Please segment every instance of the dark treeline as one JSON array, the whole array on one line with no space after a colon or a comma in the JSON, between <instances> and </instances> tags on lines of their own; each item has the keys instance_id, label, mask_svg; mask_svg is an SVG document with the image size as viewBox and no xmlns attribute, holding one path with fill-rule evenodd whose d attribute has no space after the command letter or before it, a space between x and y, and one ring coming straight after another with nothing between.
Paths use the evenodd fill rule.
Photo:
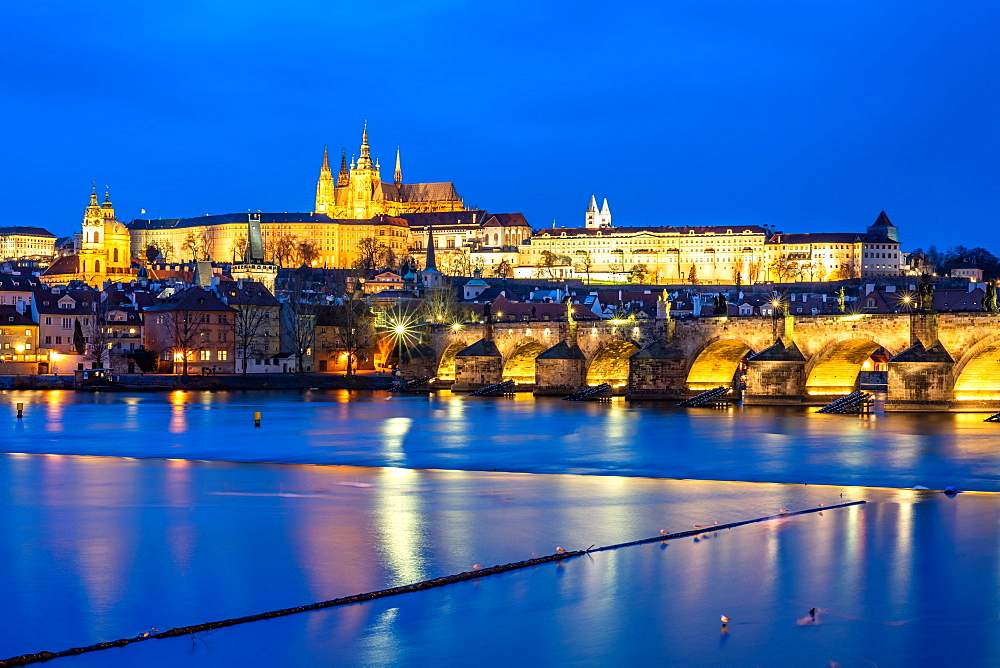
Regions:
<instances>
[{"instance_id":1,"label":"dark treeline","mask_svg":"<svg viewBox=\"0 0 1000 668\"><path fill-rule=\"evenodd\" d=\"M955 267L971 266L984 270L984 279L988 281L997 279L1000 275L1000 259L986 249L979 247L969 248L959 245L940 252L933 244L926 252L919 248L912 252L917 253L922 253L934 267L937 274L943 276L948 275Z\"/></svg>"}]
</instances>

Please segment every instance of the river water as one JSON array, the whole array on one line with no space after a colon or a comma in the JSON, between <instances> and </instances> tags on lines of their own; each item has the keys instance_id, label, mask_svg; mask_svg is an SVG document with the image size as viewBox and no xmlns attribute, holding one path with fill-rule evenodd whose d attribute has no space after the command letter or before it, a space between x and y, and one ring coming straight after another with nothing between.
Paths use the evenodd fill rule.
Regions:
<instances>
[{"instance_id":1,"label":"river water","mask_svg":"<svg viewBox=\"0 0 1000 668\"><path fill-rule=\"evenodd\" d=\"M58 660L54 665L400 665L472 662L483 665L605 665L650 660L676 665L998 665L1000 655L1000 495L964 492L954 497L903 488L919 485L997 492L997 426L972 415L819 416L806 409L687 410L652 404L576 404L550 399L477 399L454 396L402 397L344 392L116 394L3 393L2 400L25 402L25 417L0 431L5 455L0 455L0 593L0 658L43 649L56 650L177 626L261 612L391 586L566 549L581 549L710 524L861 498L867 505L752 525L705 536L617 550L405 596ZM253 427L253 411L262 411L262 427Z\"/></svg>"}]
</instances>

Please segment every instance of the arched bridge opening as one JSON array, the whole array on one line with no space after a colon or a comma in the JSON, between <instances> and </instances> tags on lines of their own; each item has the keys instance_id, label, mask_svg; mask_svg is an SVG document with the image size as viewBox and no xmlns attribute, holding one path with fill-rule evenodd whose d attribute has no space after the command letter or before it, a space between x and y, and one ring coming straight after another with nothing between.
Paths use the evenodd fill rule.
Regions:
<instances>
[{"instance_id":1,"label":"arched bridge opening","mask_svg":"<svg viewBox=\"0 0 1000 668\"><path fill-rule=\"evenodd\" d=\"M806 367L806 376L805 391L807 396L820 397L849 394L857 388L859 375L863 366L875 353L885 350L877 341L864 338L851 338L830 343L817 353Z\"/></svg>"},{"instance_id":2,"label":"arched bridge opening","mask_svg":"<svg viewBox=\"0 0 1000 668\"><path fill-rule=\"evenodd\" d=\"M449 344L441 358L440 362L438 366L437 377L440 381L451 382L455 381L456 363L456 354L468 346L465 342L459 341Z\"/></svg>"},{"instance_id":3,"label":"arched bridge opening","mask_svg":"<svg viewBox=\"0 0 1000 668\"><path fill-rule=\"evenodd\" d=\"M702 391L721 386L728 386L733 383L745 359L753 352L749 345L740 340L724 339L708 343L695 357L688 372L686 383L686 389L694 391Z\"/></svg>"},{"instance_id":4,"label":"arched bridge opening","mask_svg":"<svg viewBox=\"0 0 1000 668\"><path fill-rule=\"evenodd\" d=\"M965 359L960 362L955 370L954 397L955 401L995 401L1000 400L1000 339L988 339L970 350Z\"/></svg>"},{"instance_id":5,"label":"arched bridge opening","mask_svg":"<svg viewBox=\"0 0 1000 668\"><path fill-rule=\"evenodd\" d=\"M603 345L593 357L588 367L585 381L588 386L598 385L605 382L615 387L623 387L627 384L629 375L629 358L639 350L638 346L627 340L614 340Z\"/></svg>"},{"instance_id":6,"label":"arched bridge opening","mask_svg":"<svg viewBox=\"0 0 1000 668\"><path fill-rule=\"evenodd\" d=\"M502 380L512 380L519 385L531 385L535 383L536 371L535 358L545 350L544 346L536 341L523 341L516 346L505 362L502 373Z\"/></svg>"}]
</instances>

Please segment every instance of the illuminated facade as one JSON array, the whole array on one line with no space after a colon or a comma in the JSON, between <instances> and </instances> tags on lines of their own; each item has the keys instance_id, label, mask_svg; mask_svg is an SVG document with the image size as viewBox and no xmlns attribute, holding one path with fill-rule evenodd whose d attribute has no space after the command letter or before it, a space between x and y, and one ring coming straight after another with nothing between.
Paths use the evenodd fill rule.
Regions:
<instances>
[{"instance_id":1,"label":"illuminated facade","mask_svg":"<svg viewBox=\"0 0 1000 668\"><path fill-rule=\"evenodd\" d=\"M51 260L55 255L55 246L56 236L44 229L36 227L18 226L14 227L0 227L0 260Z\"/></svg>"},{"instance_id":2,"label":"illuminated facade","mask_svg":"<svg viewBox=\"0 0 1000 668\"><path fill-rule=\"evenodd\" d=\"M732 283L738 271L744 284L754 278L763 279L764 246L768 230L758 226L704 226L700 227L609 227L553 228L540 230L519 248L521 268L542 268L546 251L569 261L577 276L589 275L598 280L620 280L634 270L637 265L644 265L648 282L686 282L692 279L699 283Z\"/></svg>"},{"instance_id":3,"label":"illuminated facade","mask_svg":"<svg viewBox=\"0 0 1000 668\"><path fill-rule=\"evenodd\" d=\"M898 238L898 229L889 220L883 210L873 225L869 226L866 233L826 233L776 234L765 243L767 280L775 282L828 281L857 278L867 279L900 276L903 272L903 259Z\"/></svg>"},{"instance_id":4,"label":"illuminated facade","mask_svg":"<svg viewBox=\"0 0 1000 668\"><path fill-rule=\"evenodd\" d=\"M400 153L397 148L393 183L382 182L379 161L372 159L365 125L359 156L356 163L352 160L348 168L346 153L342 154L340 169L336 181L329 165L328 153L325 148L316 191L315 212L326 214L333 218L363 220L382 215L397 216L401 214L444 211L464 211L465 207L451 182L403 184Z\"/></svg>"},{"instance_id":5,"label":"illuminated facade","mask_svg":"<svg viewBox=\"0 0 1000 668\"><path fill-rule=\"evenodd\" d=\"M115 218L115 211L107 191L103 203L99 204L95 186L92 191L89 203L85 211L81 232L74 235L74 253L58 258L40 277L42 282L50 285L63 284L76 280L98 287L106 281L119 282L128 281L136 276L132 267L129 229Z\"/></svg>"}]
</instances>

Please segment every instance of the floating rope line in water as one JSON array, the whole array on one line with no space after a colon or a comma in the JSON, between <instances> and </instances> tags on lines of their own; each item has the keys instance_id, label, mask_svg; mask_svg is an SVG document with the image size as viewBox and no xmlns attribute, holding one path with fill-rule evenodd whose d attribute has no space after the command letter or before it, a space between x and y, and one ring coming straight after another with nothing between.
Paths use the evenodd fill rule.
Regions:
<instances>
[{"instance_id":1,"label":"floating rope line in water","mask_svg":"<svg viewBox=\"0 0 1000 668\"><path fill-rule=\"evenodd\" d=\"M364 602L411 592L415 592L552 562L560 561L592 552L603 551L699 535L765 521L865 504L864 500L819 507L729 523L698 526L694 529L600 547L591 547L586 550L566 551L546 556L473 570L402 586L327 600L316 603L246 616L180 627L154 633L147 632L137 636L54 652L45 651L0 660L0 668L11 666L22 666L54 659L114 648L148 640L170 638L247 623L333 607Z\"/></svg>"}]
</instances>

